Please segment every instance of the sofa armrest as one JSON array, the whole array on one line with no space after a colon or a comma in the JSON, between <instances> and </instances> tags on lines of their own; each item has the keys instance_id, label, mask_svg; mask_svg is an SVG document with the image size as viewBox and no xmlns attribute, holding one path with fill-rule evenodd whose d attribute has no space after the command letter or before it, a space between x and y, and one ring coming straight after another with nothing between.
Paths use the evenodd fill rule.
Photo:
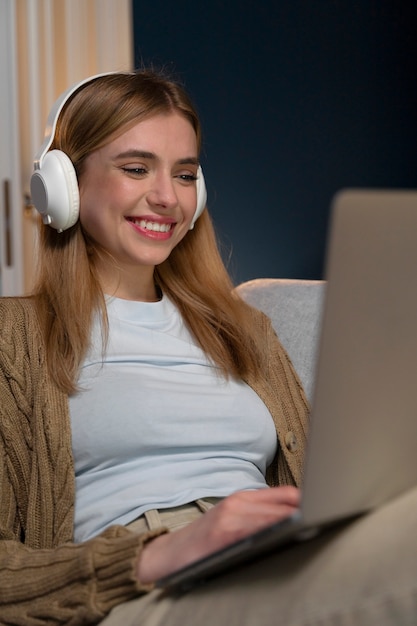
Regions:
<instances>
[{"instance_id":1,"label":"sofa armrest","mask_svg":"<svg viewBox=\"0 0 417 626\"><path fill-rule=\"evenodd\" d=\"M236 289L242 298L250 304L264 312L270 318L282 344L286 349L301 380L308 398L312 400L317 349L321 328L322 310L326 285L325 281L313 280L283 279L255 279L240 284Z\"/></svg>"}]
</instances>

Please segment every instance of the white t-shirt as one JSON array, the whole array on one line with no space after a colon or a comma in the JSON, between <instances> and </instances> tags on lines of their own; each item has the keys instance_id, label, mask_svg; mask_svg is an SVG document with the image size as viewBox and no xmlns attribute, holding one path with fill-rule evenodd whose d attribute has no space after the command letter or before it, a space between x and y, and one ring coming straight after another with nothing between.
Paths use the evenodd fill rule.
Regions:
<instances>
[{"instance_id":1,"label":"white t-shirt","mask_svg":"<svg viewBox=\"0 0 417 626\"><path fill-rule=\"evenodd\" d=\"M82 541L92 537L111 524L127 524L148 509L178 506L202 497L224 497L238 490L265 488L265 472L276 451L276 432L269 411L254 391L242 381L226 380L196 344L173 303L165 295L160 302L147 303L108 298L109 340L104 356L99 321L94 324L91 348L82 367L79 383L82 390L70 398L76 480L75 541Z\"/></svg>"}]
</instances>

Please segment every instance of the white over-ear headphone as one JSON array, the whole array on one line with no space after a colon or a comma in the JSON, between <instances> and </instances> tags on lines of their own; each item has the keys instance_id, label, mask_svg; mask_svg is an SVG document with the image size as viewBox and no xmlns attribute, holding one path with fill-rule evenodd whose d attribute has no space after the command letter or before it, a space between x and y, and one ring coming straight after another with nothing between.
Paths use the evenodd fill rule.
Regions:
<instances>
[{"instance_id":1,"label":"white over-ear headphone","mask_svg":"<svg viewBox=\"0 0 417 626\"><path fill-rule=\"evenodd\" d=\"M60 150L49 150L54 138L57 123L61 112L68 99L82 86L102 76L114 74L113 71L92 76L79 82L71 87L59 97L52 107L47 120L44 140L34 160L34 171L31 177L30 186L32 203L40 214L44 223L61 232L73 226L78 221L80 201L78 183L74 166L67 154ZM199 166L197 177L197 205L190 228L191 230L206 206L207 195L203 172Z\"/></svg>"}]
</instances>

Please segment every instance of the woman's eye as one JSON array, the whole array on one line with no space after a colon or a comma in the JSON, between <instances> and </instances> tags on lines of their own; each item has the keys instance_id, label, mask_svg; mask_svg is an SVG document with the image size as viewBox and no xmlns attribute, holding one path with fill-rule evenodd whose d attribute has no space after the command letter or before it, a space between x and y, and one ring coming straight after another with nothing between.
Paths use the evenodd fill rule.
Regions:
<instances>
[{"instance_id":1,"label":"woman's eye","mask_svg":"<svg viewBox=\"0 0 417 626\"><path fill-rule=\"evenodd\" d=\"M125 166L121 168L123 172L124 172L128 174L136 176L140 176L146 174L147 172L146 168L142 167L133 167Z\"/></svg>"},{"instance_id":2,"label":"woman's eye","mask_svg":"<svg viewBox=\"0 0 417 626\"><path fill-rule=\"evenodd\" d=\"M197 180L197 176L193 174L189 174L183 173L185 174L179 174L178 177L179 178L184 181L187 182L191 182Z\"/></svg>"}]
</instances>

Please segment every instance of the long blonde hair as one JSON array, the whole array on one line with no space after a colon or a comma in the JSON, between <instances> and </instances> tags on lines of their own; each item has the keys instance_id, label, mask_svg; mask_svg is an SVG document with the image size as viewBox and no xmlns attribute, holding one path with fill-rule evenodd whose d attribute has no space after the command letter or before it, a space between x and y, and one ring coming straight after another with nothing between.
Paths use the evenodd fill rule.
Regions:
<instances>
[{"instance_id":1,"label":"long blonde hair","mask_svg":"<svg viewBox=\"0 0 417 626\"><path fill-rule=\"evenodd\" d=\"M262 361L261 351L253 331L251 310L233 291L233 285L221 258L211 220L206 209L193 228L172 252L168 259L155 269L155 280L165 294L176 303L187 325L206 354L221 369L225 376L244 377L255 373ZM79 221L72 227L62 233L40 223L40 237L38 273L34 294L45 342L48 367L51 376L61 390L70 393L76 391L79 368L89 346L93 314L100 311L105 338L107 326L106 307L96 268L96 258L102 253L83 230ZM82 177L85 158L131 124L164 112L179 112L190 122L196 133L199 149L201 142L201 131L198 116L188 96L180 85L156 73L142 71L135 73L122 73L103 76L87 84L74 94L61 112L51 149L62 149L73 161L78 178Z\"/></svg>"}]
</instances>

